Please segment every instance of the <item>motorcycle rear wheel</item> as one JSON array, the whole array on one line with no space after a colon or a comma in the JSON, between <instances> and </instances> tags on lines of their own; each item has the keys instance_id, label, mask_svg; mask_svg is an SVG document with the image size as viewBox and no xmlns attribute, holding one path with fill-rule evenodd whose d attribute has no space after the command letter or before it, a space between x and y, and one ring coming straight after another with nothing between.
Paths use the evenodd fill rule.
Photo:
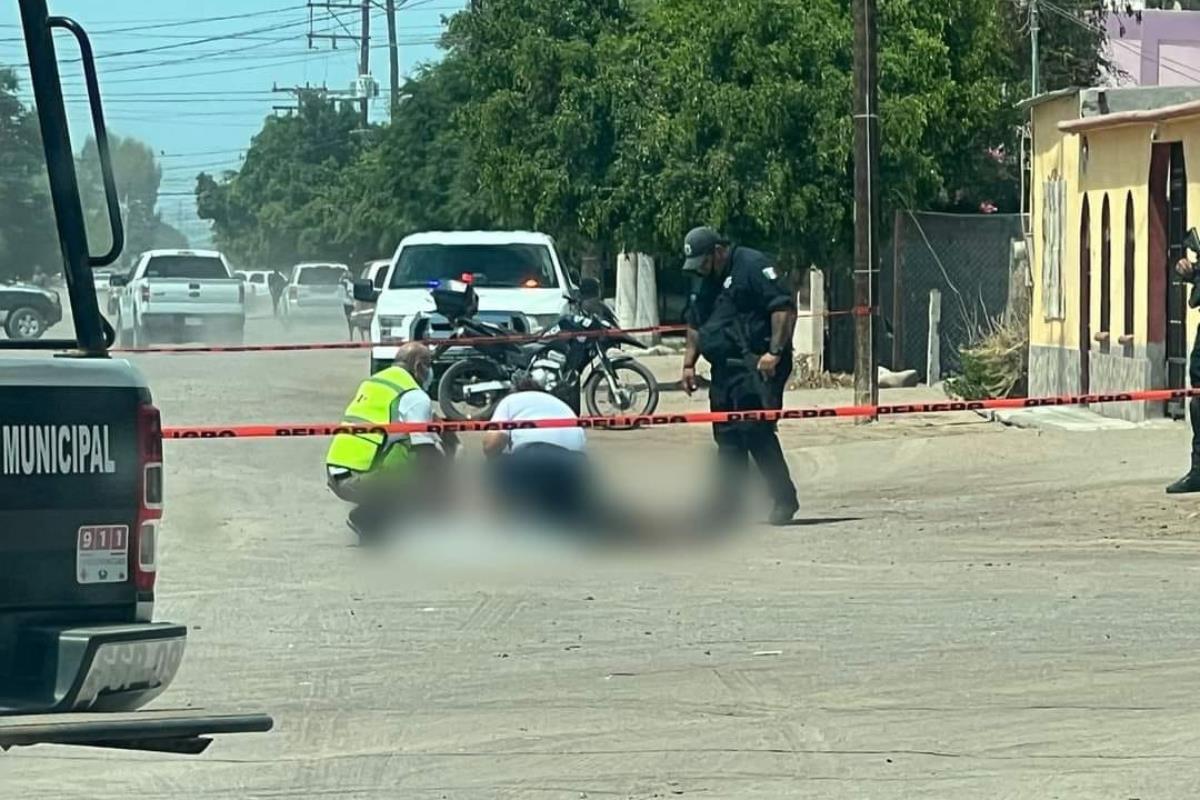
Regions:
<instances>
[{"instance_id":1,"label":"motorcycle rear wheel","mask_svg":"<svg viewBox=\"0 0 1200 800\"><path fill-rule=\"evenodd\" d=\"M454 421L477 420L489 420L500 400L509 392L494 392L483 396L487 400L477 401L468 400L463 396L462 388L472 383L507 379L505 373L495 362L482 358L468 358L451 365L442 376L438 384L437 393L438 404L445 419ZM465 412L461 406L470 409Z\"/></svg>"}]
</instances>

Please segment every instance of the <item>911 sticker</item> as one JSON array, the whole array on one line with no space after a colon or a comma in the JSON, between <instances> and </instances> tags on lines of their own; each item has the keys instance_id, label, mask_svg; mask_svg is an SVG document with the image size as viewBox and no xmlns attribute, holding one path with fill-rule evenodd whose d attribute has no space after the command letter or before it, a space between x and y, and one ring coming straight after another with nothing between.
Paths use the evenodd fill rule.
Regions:
<instances>
[{"instance_id":1,"label":"911 sticker","mask_svg":"<svg viewBox=\"0 0 1200 800\"><path fill-rule=\"evenodd\" d=\"M78 584L121 583L128 579L129 538L129 527L124 525L104 525L102 526L84 526L79 529L77 541L76 576Z\"/></svg>"},{"instance_id":2,"label":"911 sticker","mask_svg":"<svg viewBox=\"0 0 1200 800\"><path fill-rule=\"evenodd\" d=\"M774 268L769 266L762 270L763 275L770 280L774 281L778 278L778 274Z\"/></svg>"}]
</instances>

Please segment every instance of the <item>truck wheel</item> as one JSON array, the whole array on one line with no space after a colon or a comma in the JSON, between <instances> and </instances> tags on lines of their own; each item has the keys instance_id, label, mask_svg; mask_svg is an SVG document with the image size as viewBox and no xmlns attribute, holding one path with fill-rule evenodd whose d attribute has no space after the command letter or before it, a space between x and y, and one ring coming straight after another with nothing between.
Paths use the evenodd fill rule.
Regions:
<instances>
[{"instance_id":1,"label":"truck wheel","mask_svg":"<svg viewBox=\"0 0 1200 800\"><path fill-rule=\"evenodd\" d=\"M34 340L40 338L46 329L45 320L37 310L29 307L20 307L9 313L5 325L5 329L9 338L15 340Z\"/></svg>"},{"instance_id":2,"label":"truck wheel","mask_svg":"<svg viewBox=\"0 0 1200 800\"><path fill-rule=\"evenodd\" d=\"M140 348L149 346L149 338L142 324L141 320L135 317L131 329L131 346L135 348Z\"/></svg>"},{"instance_id":3,"label":"truck wheel","mask_svg":"<svg viewBox=\"0 0 1200 800\"><path fill-rule=\"evenodd\" d=\"M118 311L116 319L116 333L117 345L122 348L127 348L132 346L132 339L130 331L124 327L122 318Z\"/></svg>"},{"instance_id":4,"label":"truck wheel","mask_svg":"<svg viewBox=\"0 0 1200 800\"><path fill-rule=\"evenodd\" d=\"M245 319L236 319L230 325L228 329L227 340L227 344L234 346L240 346L244 345L245 339Z\"/></svg>"}]
</instances>

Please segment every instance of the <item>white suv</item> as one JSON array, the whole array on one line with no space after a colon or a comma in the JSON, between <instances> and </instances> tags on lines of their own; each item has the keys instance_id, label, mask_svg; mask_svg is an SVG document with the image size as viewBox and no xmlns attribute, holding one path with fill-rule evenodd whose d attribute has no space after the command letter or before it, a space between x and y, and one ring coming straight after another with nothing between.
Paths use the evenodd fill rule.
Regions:
<instances>
[{"instance_id":1,"label":"white suv","mask_svg":"<svg viewBox=\"0 0 1200 800\"><path fill-rule=\"evenodd\" d=\"M426 232L408 236L399 244L379 293L371 327L372 341L382 343L371 350L371 373L392 363L399 343L415 338L443 338L451 334L449 322L436 313L430 290L441 281L467 279L473 284L479 299L479 318L521 332L534 332L552 326L566 310L566 292L573 286L550 236L541 233L516 231L464 231L456 232Z\"/></svg>"}]
</instances>

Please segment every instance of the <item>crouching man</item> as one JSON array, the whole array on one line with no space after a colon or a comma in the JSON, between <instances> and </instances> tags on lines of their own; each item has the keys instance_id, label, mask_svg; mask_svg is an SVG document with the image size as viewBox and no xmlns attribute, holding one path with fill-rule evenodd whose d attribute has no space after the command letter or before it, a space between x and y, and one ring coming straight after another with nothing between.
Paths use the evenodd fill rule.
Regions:
<instances>
[{"instance_id":1,"label":"crouching man","mask_svg":"<svg viewBox=\"0 0 1200 800\"><path fill-rule=\"evenodd\" d=\"M346 522L364 545L376 542L405 511L426 510L443 496L447 476L447 460L441 439L434 433L344 433L335 436L327 453L326 463L329 489L339 498L354 505ZM433 406L427 391L432 375L432 354L428 348L418 343L408 343L399 348L393 365L373 375L361 384L343 416L344 424L358 426L381 426L393 423L425 423L433 421Z\"/></svg>"}]
</instances>

